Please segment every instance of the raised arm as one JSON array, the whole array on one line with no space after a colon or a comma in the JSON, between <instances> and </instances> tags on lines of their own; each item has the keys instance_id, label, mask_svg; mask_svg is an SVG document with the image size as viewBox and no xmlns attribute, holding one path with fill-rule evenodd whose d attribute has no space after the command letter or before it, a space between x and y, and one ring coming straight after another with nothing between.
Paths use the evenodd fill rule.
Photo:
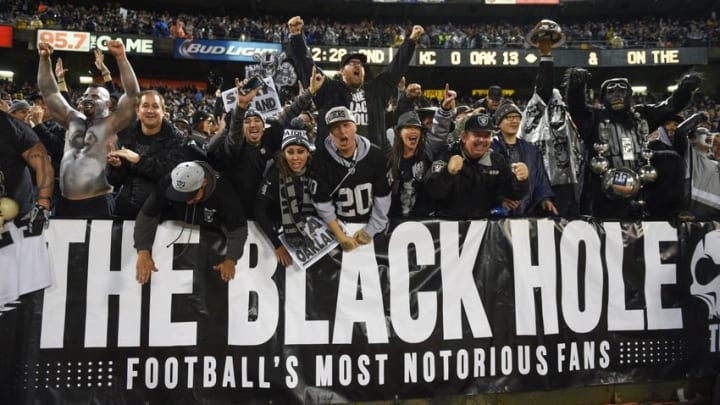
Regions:
<instances>
[{"instance_id":1,"label":"raised arm","mask_svg":"<svg viewBox=\"0 0 720 405\"><path fill-rule=\"evenodd\" d=\"M116 111L113 115L113 122L115 131L121 130L128 126L133 121L135 112L136 104L140 91L138 82L134 72L128 60L123 43L118 40L110 40L107 45L109 51L116 59L125 93L118 102L118 106Z\"/></svg>"},{"instance_id":2,"label":"raised arm","mask_svg":"<svg viewBox=\"0 0 720 405\"><path fill-rule=\"evenodd\" d=\"M51 114L52 118L67 128L70 116L72 112L76 112L60 93L58 85L52 72L51 59L53 48L51 44L42 42L38 44L39 61L38 70L38 87Z\"/></svg>"},{"instance_id":3,"label":"raised arm","mask_svg":"<svg viewBox=\"0 0 720 405\"><path fill-rule=\"evenodd\" d=\"M94 63L96 67L101 73L105 87L108 91L111 94L117 91L113 82L111 73L109 69L104 62L104 55L100 49L96 48L94 50L95 59Z\"/></svg>"}]
</instances>

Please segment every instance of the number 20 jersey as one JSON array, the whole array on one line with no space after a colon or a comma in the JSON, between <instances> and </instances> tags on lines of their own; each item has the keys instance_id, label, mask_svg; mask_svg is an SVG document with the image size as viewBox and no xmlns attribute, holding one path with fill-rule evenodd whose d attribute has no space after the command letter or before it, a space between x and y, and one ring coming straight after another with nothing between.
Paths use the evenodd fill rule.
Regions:
<instances>
[{"instance_id":1,"label":"number 20 jersey","mask_svg":"<svg viewBox=\"0 0 720 405\"><path fill-rule=\"evenodd\" d=\"M324 202L333 201L338 219L349 222L367 222L370 216L374 197L389 196L390 188L386 174L387 163L384 152L376 146L371 144L367 138L356 135L357 151L355 158L356 162L353 166L352 160L342 158L332 144L332 136L327 137L324 144L313 157L312 176L316 183L313 198L315 202ZM352 172L349 176L348 171Z\"/></svg>"}]
</instances>

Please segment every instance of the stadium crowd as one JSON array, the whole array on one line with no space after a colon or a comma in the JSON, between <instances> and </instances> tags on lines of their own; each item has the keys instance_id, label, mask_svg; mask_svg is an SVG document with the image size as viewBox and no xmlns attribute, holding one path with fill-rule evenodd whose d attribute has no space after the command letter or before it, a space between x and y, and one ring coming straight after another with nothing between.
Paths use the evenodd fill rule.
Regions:
<instances>
[{"instance_id":1,"label":"stadium crowd","mask_svg":"<svg viewBox=\"0 0 720 405\"><path fill-rule=\"evenodd\" d=\"M102 3L86 6L63 2L8 0L0 8L0 24L9 24L19 29L46 28L141 35L171 38L231 39L247 41L282 42L287 40L288 29L280 16L235 17L224 15L214 15L162 12L124 8L115 3ZM720 36L720 31L715 14L698 18L661 18L650 16L644 18L580 21L560 21L567 37L566 48L595 48L600 49L618 47L653 48L689 46L717 46ZM504 21L481 21L471 24L424 22L425 32L418 45L427 48L524 48L528 46L523 38L533 24L519 25ZM327 19L313 18L304 27L310 45L372 46L376 47L399 46L413 23L372 20L345 22Z\"/></svg>"},{"instance_id":2,"label":"stadium crowd","mask_svg":"<svg viewBox=\"0 0 720 405\"><path fill-rule=\"evenodd\" d=\"M269 92L261 80L235 79L236 105L226 113L216 80L206 93L195 89L141 89L120 40L109 41L108 52L115 58L119 72L109 71L101 51L95 51L95 65L106 82L83 89L69 89L64 76L69 73L48 43L39 43L38 83L1 82L0 116L10 129L3 136L17 135L18 150L42 144L33 162L44 162L44 152L53 165L36 178L34 209L26 187L5 190L21 204L20 213L31 215L34 232L48 216L136 219L135 243L139 253L137 281L146 282L155 266L150 252L157 222L170 217L225 233L229 245L226 260L216 266L225 282L231 279L247 233L246 220L256 220L275 247L279 262L289 264L288 247L306 244L316 217L330 229L345 252L368 243L392 221L429 218L462 219L509 217L590 217L615 220L717 218L720 204L718 104L700 94L702 76L692 73L682 77L673 93L657 99L632 97L631 85L625 78L608 78L588 101L589 72L581 68L567 68L561 89L554 89L553 34L560 27L545 19L532 28L538 37L531 41L540 57L534 95L526 101L504 98L500 82L481 99L461 99L448 82L440 99L426 99L421 84L404 78L411 58L427 32L421 25L412 26L392 62L372 78L365 76L366 55L358 53L344 54L335 77L326 77L308 56L309 28L299 16L287 21L287 34L300 89L271 112L257 101ZM359 222L367 225L352 235L346 234L341 222ZM32 179L14 167L2 167L15 178ZM52 197L48 197L47 175L55 178ZM112 81L115 72L121 83Z\"/></svg>"}]
</instances>

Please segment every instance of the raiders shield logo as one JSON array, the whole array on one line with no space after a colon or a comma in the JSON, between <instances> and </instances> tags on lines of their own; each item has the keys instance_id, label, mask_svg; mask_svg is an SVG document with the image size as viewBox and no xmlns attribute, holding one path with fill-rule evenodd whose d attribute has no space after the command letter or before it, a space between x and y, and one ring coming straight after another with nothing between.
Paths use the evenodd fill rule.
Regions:
<instances>
[{"instance_id":1,"label":"raiders shield logo","mask_svg":"<svg viewBox=\"0 0 720 405\"><path fill-rule=\"evenodd\" d=\"M431 170L432 170L432 173L439 173L447 166L447 162L445 162L441 160L433 162Z\"/></svg>"},{"instance_id":2,"label":"raiders shield logo","mask_svg":"<svg viewBox=\"0 0 720 405\"><path fill-rule=\"evenodd\" d=\"M216 212L216 210L214 209L204 208L203 215L204 221L208 223L213 223L214 221L214 216Z\"/></svg>"},{"instance_id":3,"label":"raiders shield logo","mask_svg":"<svg viewBox=\"0 0 720 405\"><path fill-rule=\"evenodd\" d=\"M488 115L483 114L478 116L478 122L481 128L482 127L487 127L489 124L489 115Z\"/></svg>"}]
</instances>

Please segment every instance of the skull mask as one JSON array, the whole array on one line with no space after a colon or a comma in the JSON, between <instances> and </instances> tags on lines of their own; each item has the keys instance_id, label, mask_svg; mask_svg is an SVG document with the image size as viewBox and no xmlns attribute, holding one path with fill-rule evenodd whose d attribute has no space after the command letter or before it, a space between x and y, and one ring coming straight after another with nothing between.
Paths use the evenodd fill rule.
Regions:
<instances>
[{"instance_id":1,"label":"skull mask","mask_svg":"<svg viewBox=\"0 0 720 405\"><path fill-rule=\"evenodd\" d=\"M720 318L720 301L718 295L720 295L720 230L715 230L705 235L704 239L698 243L693 254L690 265L693 282L690 288L691 294L700 299L708 306L709 312L709 319L716 319Z\"/></svg>"}]
</instances>

